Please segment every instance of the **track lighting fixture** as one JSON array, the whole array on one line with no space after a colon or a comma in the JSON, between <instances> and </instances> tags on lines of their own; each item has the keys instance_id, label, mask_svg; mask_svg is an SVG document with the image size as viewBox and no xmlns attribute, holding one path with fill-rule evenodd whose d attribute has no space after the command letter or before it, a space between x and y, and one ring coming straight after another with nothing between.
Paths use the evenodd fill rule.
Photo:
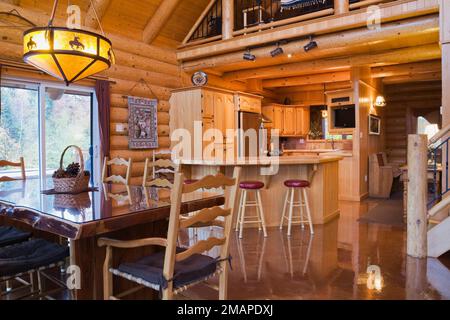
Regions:
<instances>
[{"instance_id":1,"label":"track lighting fixture","mask_svg":"<svg viewBox=\"0 0 450 320\"><path fill-rule=\"evenodd\" d=\"M243 54L243 59L249 61L254 61L256 60L256 56L251 53L250 49L247 49L247 52Z\"/></svg>"},{"instance_id":2,"label":"track lighting fixture","mask_svg":"<svg viewBox=\"0 0 450 320\"><path fill-rule=\"evenodd\" d=\"M306 45L304 47L305 52L307 52L318 47L318 46L317 42L313 40L313 36L311 34L310 38L310 42Z\"/></svg>"},{"instance_id":3,"label":"track lighting fixture","mask_svg":"<svg viewBox=\"0 0 450 320\"><path fill-rule=\"evenodd\" d=\"M280 45L280 43L277 43L277 48L270 52L271 56L274 57L278 56L283 54L284 52L283 48Z\"/></svg>"}]
</instances>

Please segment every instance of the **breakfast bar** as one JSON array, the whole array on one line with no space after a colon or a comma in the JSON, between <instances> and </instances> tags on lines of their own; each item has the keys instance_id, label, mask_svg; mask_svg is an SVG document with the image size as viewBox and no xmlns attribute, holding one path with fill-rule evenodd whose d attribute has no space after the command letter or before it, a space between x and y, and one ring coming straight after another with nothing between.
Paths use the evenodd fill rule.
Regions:
<instances>
[{"instance_id":1,"label":"breakfast bar","mask_svg":"<svg viewBox=\"0 0 450 320\"><path fill-rule=\"evenodd\" d=\"M242 167L242 181L253 181L258 180L264 182L265 187L261 192L267 227L279 226L283 205L283 201L286 195L287 189L283 182L290 179L301 179L311 182L307 192L309 197L313 224L322 225L339 216L338 196L339 172L339 161L343 159L341 156L287 156L270 158L250 159L249 158L223 162L207 160L181 160L177 162L182 165L182 170L188 178L195 179L219 171L227 175L231 174L234 167L238 166Z\"/></svg>"}]
</instances>

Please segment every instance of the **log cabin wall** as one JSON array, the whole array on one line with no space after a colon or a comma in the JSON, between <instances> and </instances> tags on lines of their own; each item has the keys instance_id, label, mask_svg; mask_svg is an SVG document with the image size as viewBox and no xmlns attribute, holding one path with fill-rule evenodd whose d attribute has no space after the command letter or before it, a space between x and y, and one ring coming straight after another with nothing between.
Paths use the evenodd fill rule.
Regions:
<instances>
[{"instance_id":1,"label":"log cabin wall","mask_svg":"<svg viewBox=\"0 0 450 320\"><path fill-rule=\"evenodd\" d=\"M420 115L426 117L428 121L442 125L442 118L440 115L440 107L442 104L442 86L441 81L426 81L424 82L413 82L394 84L390 84L385 86L386 99L388 104L386 108L386 134L385 138L386 150L390 162L401 164L405 164L407 155L407 138L408 134L417 134L417 119Z\"/></svg>"}]
</instances>

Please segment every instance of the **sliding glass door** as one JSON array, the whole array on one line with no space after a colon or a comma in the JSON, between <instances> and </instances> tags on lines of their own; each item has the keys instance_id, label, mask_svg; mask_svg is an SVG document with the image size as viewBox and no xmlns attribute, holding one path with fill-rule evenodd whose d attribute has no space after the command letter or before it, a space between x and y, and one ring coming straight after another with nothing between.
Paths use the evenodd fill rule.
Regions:
<instances>
[{"instance_id":1,"label":"sliding glass door","mask_svg":"<svg viewBox=\"0 0 450 320\"><path fill-rule=\"evenodd\" d=\"M60 164L60 155L68 145L77 145L82 149L85 166L85 170L91 171L94 185L98 181L100 169L100 162L98 148L99 135L97 121L97 105L94 89L72 86L68 87L47 83L29 83L17 80L3 79L1 89L0 158L15 162L24 156L27 178L50 177ZM66 155L64 165L80 161L79 156L70 150ZM0 175L19 175L11 168L0 168Z\"/></svg>"},{"instance_id":2,"label":"sliding glass door","mask_svg":"<svg viewBox=\"0 0 450 320\"><path fill-rule=\"evenodd\" d=\"M2 83L1 92L0 127L0 159L12 162L20 162L20 156L24 158L28 176L39 176L39 142L37 139L39 136L39 89L36 84L16 83L9 82L7 83ZM21 177L20 169L16 168L0 168L0 176Z\"/></svg>"},{"instance_id":3,"label":"sliding glass door","mask_svg":"<svg viewBox=\"0 0 450 320\"><path fill-rule=\"evenodd\" d=\"M73 144L82 148L85 165L85 170L92 172L93 141L92 130L92 101L93 97L92 93L86 92L80 92L68 90L52 88L46 88L45 97L45 134L46 166L47 174L51 175L55 169L59 167L61 154L66 147ZM80 162L78 154L72 149L66 153L64 165L74 162Z\"/></svg>"}]
</instances>

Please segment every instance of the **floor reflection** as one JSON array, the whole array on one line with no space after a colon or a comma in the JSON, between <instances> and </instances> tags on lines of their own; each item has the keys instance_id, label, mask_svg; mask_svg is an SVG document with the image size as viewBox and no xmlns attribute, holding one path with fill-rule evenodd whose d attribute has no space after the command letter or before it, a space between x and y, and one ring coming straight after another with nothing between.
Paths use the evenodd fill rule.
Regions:
<instances>
[{"instance_id":1,"label":"floor reflection","mask_svg":"<svg viewBox=\"0 0 450 320\"><path fill-rule=\"evenodd\" d=\"M417 260L406 256L406 233L405 228L383 224L359 222L360 217L376 206L378 201L370 200L362 203L341 202L341 217L323 226L316 226L316 234L312 238L308 232L296 227L291 238L276 228L269 229L269 235L266 240L256 228L246 231L244 239L240 240L232 233L231 253L233 257L233 269L230 273L229 284L229 299L357 299L450 299L450 254L440 260L434 259ZM206 289L201 289L194 295L203 299L217 299L217 293ZM199 230L198 236L211 229Z\"/></svg>"}]
</instances>

